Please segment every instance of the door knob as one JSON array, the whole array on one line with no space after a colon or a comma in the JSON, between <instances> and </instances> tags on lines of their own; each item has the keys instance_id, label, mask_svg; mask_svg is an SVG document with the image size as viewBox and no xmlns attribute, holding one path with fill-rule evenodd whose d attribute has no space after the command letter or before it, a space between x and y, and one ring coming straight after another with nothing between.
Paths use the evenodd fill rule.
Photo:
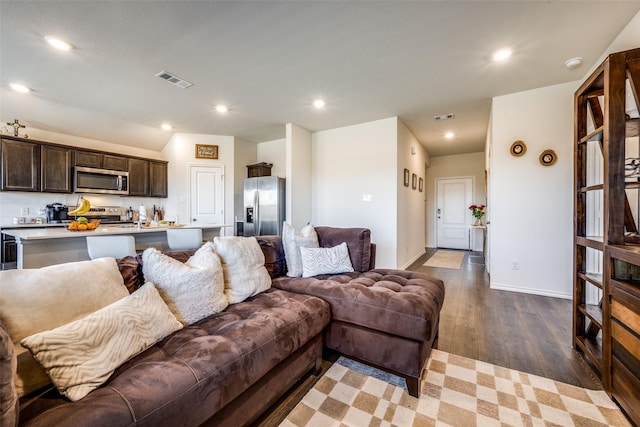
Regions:
<instances>
[{"instance_id":1,"label":"door knob","mask_svg":"<svg viewBox=\"0 0 640 427\"><path fill-rule=\"evenodd\" d=\"M192 218L192 222L197 222L197 218Z\"/></svg>"}]
</instances>

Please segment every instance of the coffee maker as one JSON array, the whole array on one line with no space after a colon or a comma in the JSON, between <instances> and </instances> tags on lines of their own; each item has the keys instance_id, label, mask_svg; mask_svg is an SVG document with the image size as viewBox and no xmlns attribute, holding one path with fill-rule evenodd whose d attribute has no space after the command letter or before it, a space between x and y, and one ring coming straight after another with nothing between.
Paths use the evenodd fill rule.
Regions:
<instances>
[{"instance_id":1,"label":"coffee maker","mask_svg":"<svg viewBox=\"0 0 640 427\"><path fill-rule=\"evenodd\" d=\"M66 220L68 220L68 206L60 203L55 203L46 205L46 217L48 223L61 223Z\"/></svg>"}]
</instances>

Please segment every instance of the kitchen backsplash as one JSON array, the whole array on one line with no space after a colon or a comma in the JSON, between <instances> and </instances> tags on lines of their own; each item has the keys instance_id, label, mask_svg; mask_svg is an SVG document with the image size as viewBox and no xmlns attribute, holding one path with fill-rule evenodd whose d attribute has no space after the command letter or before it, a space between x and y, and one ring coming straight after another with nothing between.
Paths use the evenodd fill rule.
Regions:
<instances>
[{"instance_id":1,"label":"kitchen backsplash","mask_svg":"<svg viewBox=\"0 0 640 427\"><path fill-rule=\"evenodd\" d=\"M79 194L40 193L17 192L0 192L0 226L14 225L14 218L25 218L26 222L30 222L33 217L35 223L38 218L42 218L42 222L46 222L44 210L47 204L60 203L70 206L75 206L78 204ZM145 206L148 212L152 212L153 205L163 207L166 200L161 198L155 199L151 198L125 197L109 195L91 194L83 194L83 196L89 200L92 206L109 206L132 207L132 209L137 211L141 204ZM175 213L165 212L165 218L172 214L175 218Z\"/></svg>"}]
</instances>

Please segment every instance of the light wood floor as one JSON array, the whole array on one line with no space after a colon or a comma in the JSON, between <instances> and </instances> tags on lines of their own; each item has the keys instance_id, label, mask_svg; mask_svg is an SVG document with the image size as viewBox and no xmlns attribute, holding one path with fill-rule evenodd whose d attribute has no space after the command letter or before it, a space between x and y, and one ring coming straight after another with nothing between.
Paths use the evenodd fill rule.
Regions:
<instances>
[{"instance_id":1,"label":"light wood floor","mask_svg":"<svg viewBox=\"0 0 640 427\"><path fill-rule=\"evenodd\" d=\"M428 249L426 253L410 266L408 270L423 272L444 280L446 293L444 306L441 312L438 349L451 353L575 385L592 389L602 389L601 385L588 366L573 348L571 342L572 319L571 314L572 302L568 300L489 289L489 276L487 275L480 252L465 252L465 258L460 270L426 267L422 265L436 250ZM254 425L264 427L277 426L313 386L318 378L309 374ZM336 357L331 357L323 363L323 373L331 366Z\"/></svg>"}]
</instances>

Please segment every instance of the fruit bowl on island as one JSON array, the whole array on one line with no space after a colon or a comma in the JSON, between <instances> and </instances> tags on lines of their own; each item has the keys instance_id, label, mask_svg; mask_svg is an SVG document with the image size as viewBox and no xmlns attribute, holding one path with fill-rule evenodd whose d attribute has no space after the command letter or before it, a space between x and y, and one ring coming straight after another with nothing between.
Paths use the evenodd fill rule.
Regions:
<instances>
[{"instance_id":1,"label":"fruit bowl on island","mask_svg":"<svg viewBox=\"0 0 640 427\"><path fill-rule=\"evenodd\" d=\"M78 217L67 226L68 230L73 231L93 231L99 226L100 222L97 218L89 221L84 217Z\"/></svg>"}]
</instances>

